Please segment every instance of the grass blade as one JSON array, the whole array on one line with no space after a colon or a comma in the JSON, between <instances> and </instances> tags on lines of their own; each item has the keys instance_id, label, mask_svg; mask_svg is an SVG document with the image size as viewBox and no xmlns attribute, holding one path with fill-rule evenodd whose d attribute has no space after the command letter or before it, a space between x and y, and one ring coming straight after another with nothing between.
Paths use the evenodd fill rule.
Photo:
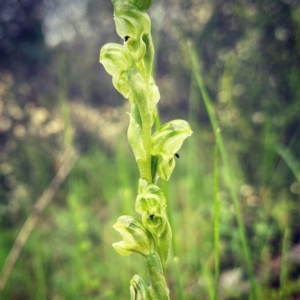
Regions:
<instances>
[{"instance_id":1,"label":"grass blade","mask_svg":"<svg viewBox=\"0 0 300 300\"><path fill-rule=\"evenodd\" d=\"M251 292L251 296L253 300L257 300L258 298L257 285L254 278L252 266L252 261L249 247L246 235L240 207L235 188L234 180L234 176L231 169L227 152L225 148L224 143L217 124L217 121L213 107L212 102L206 90L201 76L199 71L200 67L196 53L192 46L190 46L190 51L192 62L192 66L197 83L205 104L213 130L216 140L217 145L219 150L224 164L224 168L226 173L226 177L228 181L228 185L233 202L233 204L237 220L239 235L241 240L243 253L244 255L247 271L250 280Z\"/></svg>"},{"instance_id":2,"label":"grass blade","mask_svg":"<svg viewBox=\"0 0 300 300\"><path fill-rule=\"evenodd\" d=\"M220 205L218 197L218 149L217 145L215 145L214 154L214 248L215 248L214 252L215 256L215 288L214 295L213 299L216 300L218 299L218 287L220 268L219 263L220 265L220 247L219 243L220 239L219 224L219 217Z\"/></svg>"},{"instance_id":3,"label":"grass blade","mask_svg":"<svg viewBox=\"0 0 300 300\"><path fill-rule=\"evenodd\" d=\"M282 146L278 145L275 150L282 158L286 163L293 173L300 184L300 165L292 153L289 148L285 148Z\"/></svg>"}]
</instances>

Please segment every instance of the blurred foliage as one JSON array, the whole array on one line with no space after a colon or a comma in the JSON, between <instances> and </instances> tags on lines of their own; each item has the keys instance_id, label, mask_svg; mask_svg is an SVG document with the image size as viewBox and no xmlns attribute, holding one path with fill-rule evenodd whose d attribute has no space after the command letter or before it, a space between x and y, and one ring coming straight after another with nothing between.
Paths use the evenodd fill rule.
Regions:
<instances>
[{"instance_id":1,"label":"blurred foliage","mask_svg":"<svg viewBox=\"0 0 300 300\"><path fill-rule=\"evenodd\" d=\"M128 299L129 293L127 283L142 262L137 257L121 258L113 251L111 244L119 238L111 228L119 214L132 214L138 176L132 155L125 139L128 107L120 95L112 88L111 79L98 62L100 47L109 41L121 42L114 31L111 2L107 0L42 0L3 0L0 4L0 270L20 229L30 212L33 205L44 191L60 166L67 125L73 145L81 152L79 161L45 213L41 217L39 224L28 241L0 298L7 299ZM150 10L156 47L156 76L161 95L160 114L163 122L176 118L190 119L194 135L181 152L169 189L181 278L186 299L210 299L211 279L213 275L213 149L215 142L208 116L191 71L191 64L187 49L190 42L196 47L202 66L202 74L216 111L220 127L237 181L236 186L250 243L254 269L260 288L260 299L279 299L279 292L287 299L299 299L300 287L300 226L299 217L300 183L297 178L300 148L300 6L298 0L193 0L189 1L169 0L160 1L156 0ZM220 212L221 256L220 299L248 299L249 284L245 270L232 202L224 179L222 162L220 162ZM172 298L177 300L173 266L171 256L167 274ZM287 261L282 260L284 238L287 244ZM287 270L284 278L280 273L283 267ZM288 155L277 149L288 149Z\"/></svg>"}]
</instances>

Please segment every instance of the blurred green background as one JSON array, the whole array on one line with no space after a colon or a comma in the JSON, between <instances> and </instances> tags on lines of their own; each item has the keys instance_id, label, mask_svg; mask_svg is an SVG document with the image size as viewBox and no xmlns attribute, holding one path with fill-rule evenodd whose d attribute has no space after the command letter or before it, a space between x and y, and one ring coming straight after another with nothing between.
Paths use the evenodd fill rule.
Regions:
<instances>
[{"instance_id":1,"label":"blurred green background","mask_svg":"<svg viewBox=\"0 0 300 300\"><path fill-rule=\"evenodd\" d=\"M149 13L152 20L152 32L156 47L155 78L161 94L159 105L161 123L180 118L190 121L194 133L184 144L170 181L163 187L168 195L173 227L174 239L167 270L167 279L172 299L213 299L217 285L219 290L218 299L250 299L250 286L244 245L250 254L249 260L257 286L258 299L300 299L300 5L298 0L154 0ZM121 237L111 228L121 214L128 214L138 217L134 209L138 177L138 170L126 138L129 105L113 88L110 77L99 63L99 50L107 42L123 43L115 32L112 3L108 0L1 0L0 6L0 271L3 266L25 221L40 216L21 252L5 286L0 292L0 299L103 300L129 299L129 281L136 272L148 281L142 258L134 254L128 258L120 257L110 245ZM50 182L63 164L71 171L65 180L61 179L41 216L34 206L44 192L53 188ZM199 83L199 77L203 82L227 155L227 161L216 147L215 136ZM78 159L73 167L64 153L76 148ZM193 68L189 45L193 45L199 62ZM238 215L242 217L246 241L243 245ZM216 220L219 220L219 242L214 238ZM218 252L220 257L218 283L215 274L218 269Z\"/></svg>"}]
</instances>

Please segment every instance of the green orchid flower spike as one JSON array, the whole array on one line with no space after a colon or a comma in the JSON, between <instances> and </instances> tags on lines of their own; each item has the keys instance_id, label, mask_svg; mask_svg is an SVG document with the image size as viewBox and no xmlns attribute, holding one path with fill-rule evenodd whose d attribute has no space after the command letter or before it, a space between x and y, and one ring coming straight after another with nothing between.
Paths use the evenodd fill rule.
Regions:
<instances>
[{"instance_id":1,"label":"green orchid flower spike","mask_svg":"<svg viewBox=\"0 0 300 300\"><path fill-rule=\"evenodd\" d=\"M160 94L152 74L154 50L151 34L151 22L146 10L151 6L152 0L112 0L114 8L114 18L117 34L124 40L123 44L109 43L103 46L100 52L100 60L108 74L112 76L113 85L123 97L129 100L131 106L127 136L139 169L140 177L135 205L136 212L141 215L141 221L129 216L120 216L113 228L121 234L123 240L112 245L120 255L126 256L136 252L144 257L150 280L149 287L139 275L134 275L130 283L130 294L131 300L169 300L169 290L166 282L165 275L168 255L172 237L172 231L166 213L166 197L157 184L158 177L168 181L175 166L175 161L174 157L185 139L192 134L191 128L187 122L182 120L176 120L169 122L161 127L152 136L152 127L157 116L157 104L160 99Z\"/></svg>"}]
</instances>

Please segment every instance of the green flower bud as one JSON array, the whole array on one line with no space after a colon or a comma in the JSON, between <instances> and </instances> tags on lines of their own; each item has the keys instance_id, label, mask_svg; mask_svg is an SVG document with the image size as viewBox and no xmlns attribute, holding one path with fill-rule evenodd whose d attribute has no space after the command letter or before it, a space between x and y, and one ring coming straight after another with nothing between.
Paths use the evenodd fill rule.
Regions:
<instances>
[{"instance_id":1,"label":"green flower bud","mask_svg":"<svg viewBox=\"0 0 300 300\"><path fill-rule=\"evenodd\" d=\"M181 120L174 120L165 124L156 132L152 135L151 140L152 145L151 150L151 155L157 158L157 172L159 176L165 180L168 180L175 166L175 161L174 156L178 151L182 145L183 141L193 133L187 121Z\"/></svg>"},{"instance_id":2,"label":"green flower bud","mask_svg":"<svg viewBox=\"0 0 300 300\"><path fill-rule=\"evenodd\" d=\"M134 252L142 254L144 256L150 255L153 251L153 241L151 235L143 225L143 224L134 218L130 216L120 216L114 226L112 227L122 235L123 241L121 241L112 245L115 249L120 255L127 256Z\"/></svg>"},{"instance_id":3,"label":"green flower bud","mask_svg":"<svg viewBox=\"0 0 300 300\"><path fill-rule=\"evenodd\" d=\"M152 300L153 298L150 292L149 288L144 281L139 275L134 275L130 282L130 290L131 300Z\"/></svg>"}]
</instances>

